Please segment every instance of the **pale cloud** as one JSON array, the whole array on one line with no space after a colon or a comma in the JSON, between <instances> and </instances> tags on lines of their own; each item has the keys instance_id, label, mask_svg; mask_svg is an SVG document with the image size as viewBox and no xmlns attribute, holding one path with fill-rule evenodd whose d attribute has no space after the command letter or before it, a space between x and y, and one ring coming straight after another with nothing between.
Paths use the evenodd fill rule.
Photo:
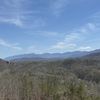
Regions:
<instances>
[{"instance_id":1,"label":"pale cloud","mask_svg":"<svg viewBox=\"0 0 100 100\"><path fill-rule=\"evenodd\" d=\"M7 1L9 0L4 0L0 5L1 6L0 13L0 22L13 24L17 26L22 26L22 22L21 17L22 16L20 12L21 12L21 6L22 0L11 0Z\"/></svg>"},{"instance_id":2,"label":"pale cloud","mask_svg":"<svg viewBox=\"0 0 100 100\"><path fill-rule=\"evenodd\" d=\"M0 23L12 24L18 26L16 27L27 28L31 28L29 27L33 28L42 27L45 25L45 21L41 18L39 16L39 19L36 15L40 12L29 8L29 7L33 5L29 2L32 2L28 0L3 0L0 5ZM32 15L34 18L31 18Z\"/></svg>"},{"instance_id":3,"label":"pale cloud","mask_svg":"<svg viewBox=\"0 0 100 100\"><path fill-rule=\"evenodd\" d=\"M39 48L39 47L35 45L30 45L32 46L28 46L26 47L24 52L27 53L34 53L39 54L44 53L47 49L44 50ZM23 50L24 50L24 49L23 48Z\"/></svg>"},{"instance_id":4,"label":"pale cloud","mask_svg":"<svg viewBox=\"0 0 100 100\"><path fill-rule=\"evenodd\" d=\"M46 31L40 31L42 30L38 31L40 30L36 31L32 30L34 31L29 31L22 34L26 34L32 36L35 34L40 35L38 36L50 37L51 38L52 36L52 38L56 37L56 39L59 35L59 38L62 34L66 34L64 33L53 31L48 31L44 30Z\"/></svg>"},{"instance_id":5,"label":"pale cloud","mask_svg":"<svg viewBox=\"0 0 100 100\"><path fill-rule=\"evenodd\" d=\"M97 20L100 19L100 12L97 12L95 13L91 16L88 18L95 21L99 21Z\"/></svg>"},{"instance_id":6,"label":"pale cloud","mask_svg":"<svg viewBox=\"0 0 100 100\"><path fill-rule=\"evenodd\" d=\"M32 45L33 46L30 46L26 48L26 52L29 52L27 53L32 52L36 49L36 47Z\"/></svg>"},{"instance_id":7,"label":"pale cloud","mask_svg":"<svg viewBox=\"0 0 100 100\"><path fill-rule=\"evenodd\" d=\"M51 8L54 15L58 16L63 12L65 7L66 7L67 4L69 4L69 0L53 0L50 6L50 8Z\"/></svg>"},{"instance_id":8,"label":"pale cloud","mask_svg":"<svg viewBox=\"0 0 100 100\"><path fill-rule=\"evenodd\" d=\"M100 31L98 30L100 30L98 25L94 22L89 22L87 23L81 27L80 27L77 29L72 30L71 32L67 33L67 36L66 34L63 40L58 42L59 43L55 43L55 44L51 46L52 50L54 50L65 51L66 49L66 51L70 50L68 51L72 50L87 51L93 50L94 49L90 46L87 45L89 44L84 44L87 39L88 36L92 35L92 36L98 32ZM84 45L86 46L83 46Z\"/></svg>"},{"instance_id":9,"label":"pale cloud","mask_svg":"<svg viewBox=\"0 0 100 100\"><path fill-rule=\"evenodd\" d=\"M38 18L34 19L34 20L30 27L32 28L36 28L43 27L47 24L46 23L42 18Z\"/></svg>"},{"instance_id":10,"label":"pale cloud","mask_svg":"<svg viewBox=\"0 0 100 100\"><path fill-rule=\"evenodd\" d=\"M23 27L23 22L18 18L2 18L1 16L0 21L0 22L5 23L13 24L19 27Z\"/></svg>"},{"instance_id":11,"label":"pale cloud","mask_svg":"<svg viewBox=\"0 0 100 100\"><path fill-rule=\"evenodd\" d=\"M4 47L9 48L14 50L21 51L22 49L22 48L18 46L18 43L12 44L13 43L8 43L8 42L2 39L0 39L0 45Z\"/></svg>"},{"instance_id":12,"label":"pale cloud","mask_svg":"<svg viewBox=\"0 0 100 100\"><path fill-rule=\"evenodd\" d=\"M76 47L76 44L67 44L63 42L60 42L55 45L50 48L52 49L56 49L63 50L68 49L72 49Z\"/></svg>"},{"instance_id":13,"label":"pale cloud","mask_svg":"<svg viewBox=\"0 0 100 100\"><path fill-rule=\"evenodd\" d=\"M84 46L77 48L77 50L82 51L92 51L94 49L92 47L88 46Z\"/></svg>"},{"instance_id":14,"label":"pale cloud","mask_svg":"<svg viewBox=\"0 0 100 100\"><path fill-rule=\"evenodd\" d=\"M45 36L58 36L60 33L59 32L47 31L35 31L34 33Z\"/></svg>"},{"instance_id":15,"label":"pale cloud","mask_svg":"<svg viewBox=\"0 0 100 100\"><path fill-rule=\"evenodd\" d=\"M82 35L87 34L88 34L92 33L96 31L98 31L98 25L97 27L96 23L90 22L88 23L76 30L74 31L76 31L80 34L84 34Z\"/></svg>"},{"instance_id":16,"label":"pale cloud","mask_svg":"<svg viewBox=\"0 0 100 100\"><path fill-rule=\"evenodd\" d=\"M62 40L64 41L61 41L50 47L51 50L71 50L76 48L77 46L78 45L74 42L78 39L79 39L79 34L75 33L71 33L67 35L66 35L64 39Z\"/></svg>"},{"instance_id":17,"label":"pale cloud","mask_svg":"<svg viewBox=\"0 0 100 100\"><path fill-rule=\"evenodd\" d=\"M96 30L96 25L92 23L89 23L87 24L90 30L92 31Z\"/></svg>"},{"instance_id":18,"label":"pale cloud","mask_svg":"<svg viewBox=\"0 0 100 100\"><path fill-rule=\"evenodd\" d=\"M64 42L69 43L75 42L76 39L77 41L80 37L80 34L79 33L71 32L73 33L69 33L69 34L65 36Z\"/></svg>"},{"instance_id":19,"label":"pale cloud","mask_svg":"<svg viewBox=\"0 0 100 100\"><path fill-rule=\"evenodd\" d=\"M59 32L46 31L37 31L41 34L47 36L56 36L60 34Z\"/></svg>"},{"instance_id":20,"label":"pale cloud","mask_svg":"<svg viewBox=\"0 0 100 100\"><path fill-rule=\"evenodd\" d=\"M52 13L56 16L58 16L62 14L65 10L66 8L67 10L68 5L75 3L80 3L78 2L82 3L88 0L74 0L76 1L72 0L49 0L51 1L50 6L51 11L52 9Z\"/></svg>"},{"instance_id":21,"label":"pale cloud","mask_svg":"<svg viewBox=\"0 0 100 100\"><path fill-rule=\"evenodd\" d=\"M100 26L98 23L99 22L93 21L95 22L91 21L90 21L88 22L84 25L76 29L71 30L73 31L67 32L67 36L66 34L63 39L56 43L50 46L49 49L45 49L45 51L50 52L58 52L56 51L60 52L73 51L77 50L82 51L90 51L96 49L91 46L88 46L90 45L86 43L89 43L85 41L88 41L87 38L92 35L93 36L99 32L100 32L99 26ZM60 34L56 32L53 33L52 31L52 33L58 35L56 34ZM49 34L51 34L50 31ZM44 33L46 33L45 31Z\"/></svg>"}]
</instances>

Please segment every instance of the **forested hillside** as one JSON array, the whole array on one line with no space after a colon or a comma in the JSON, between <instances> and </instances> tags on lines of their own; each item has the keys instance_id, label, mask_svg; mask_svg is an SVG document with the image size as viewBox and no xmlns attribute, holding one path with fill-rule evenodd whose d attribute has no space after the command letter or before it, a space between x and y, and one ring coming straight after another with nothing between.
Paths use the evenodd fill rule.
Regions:
<instances>
[{"instance_id":1,"label":"forested hillside","mask_svg":"<svg viewBox=\"0 0 100 100\"><path fill-rule=\"evenodd\" d=\"M0 100L100 100L100 61L99 59L83 58L78 58L76 59L69 59L53 61L41 61L15 62L8 62L1 60L0 61Z\"/></svg>"}]
</instances>

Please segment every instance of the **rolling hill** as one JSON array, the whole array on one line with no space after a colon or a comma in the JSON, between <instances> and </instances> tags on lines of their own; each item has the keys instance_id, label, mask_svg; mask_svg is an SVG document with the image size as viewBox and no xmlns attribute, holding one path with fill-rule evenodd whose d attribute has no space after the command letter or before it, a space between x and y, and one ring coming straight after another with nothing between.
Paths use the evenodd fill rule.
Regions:
<instances>
[{"instance_id":1,"label":"rolling hill","mask_svg":"<svg viewBox=\"0 0 100 100\"><path fill-rule=\"evenodd\" d=\"M75 58L84 56L88 54L89 54L89 52L83 51L76 51L74 52L59 53L51 53L37 54L26 54L14 56L9 57L5 58L6 60L15 61L36 61L49 60L60 60L58 59L62 60L61 59L71 58Z\"/></svg>"}]
</instances>

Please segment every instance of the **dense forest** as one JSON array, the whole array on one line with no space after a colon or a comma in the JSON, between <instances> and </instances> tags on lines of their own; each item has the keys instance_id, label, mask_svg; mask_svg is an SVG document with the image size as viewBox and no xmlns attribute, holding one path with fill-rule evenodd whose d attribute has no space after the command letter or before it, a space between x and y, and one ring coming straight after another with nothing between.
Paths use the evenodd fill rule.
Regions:
<instances>
[{"instance_id":1,"label":"dense forest","mask_svg":"<svg viewBox=\"0 0 100 100\"><path fill-rule=\"evenodd\" d=\"M99 59L85 58L78 58L74 59L68 59L53 61L27 61L29 62L24 61L20 62L11 62L0 60L0 100L100 100L100 61Z\"/></svg>"}]
</instances>

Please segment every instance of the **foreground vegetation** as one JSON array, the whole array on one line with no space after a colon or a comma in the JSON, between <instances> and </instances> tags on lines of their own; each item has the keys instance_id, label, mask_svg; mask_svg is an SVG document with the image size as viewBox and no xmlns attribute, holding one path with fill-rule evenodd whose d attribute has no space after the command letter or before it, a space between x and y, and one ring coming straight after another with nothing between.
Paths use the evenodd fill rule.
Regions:
<instances>
[{"instance_id":1,"label":"foreground vegetation","mask_svg":"<svg viewBox=\"0 0 100 100\"><path fill-rule=\"evenodd\" d=\"M28 62L21 62L11 63L7 63L7 65L0 65L0 100L100 100L100 61L97 59L66 59L68 60L58 61L54 61Z\"/></svg>"}]
</instances>

